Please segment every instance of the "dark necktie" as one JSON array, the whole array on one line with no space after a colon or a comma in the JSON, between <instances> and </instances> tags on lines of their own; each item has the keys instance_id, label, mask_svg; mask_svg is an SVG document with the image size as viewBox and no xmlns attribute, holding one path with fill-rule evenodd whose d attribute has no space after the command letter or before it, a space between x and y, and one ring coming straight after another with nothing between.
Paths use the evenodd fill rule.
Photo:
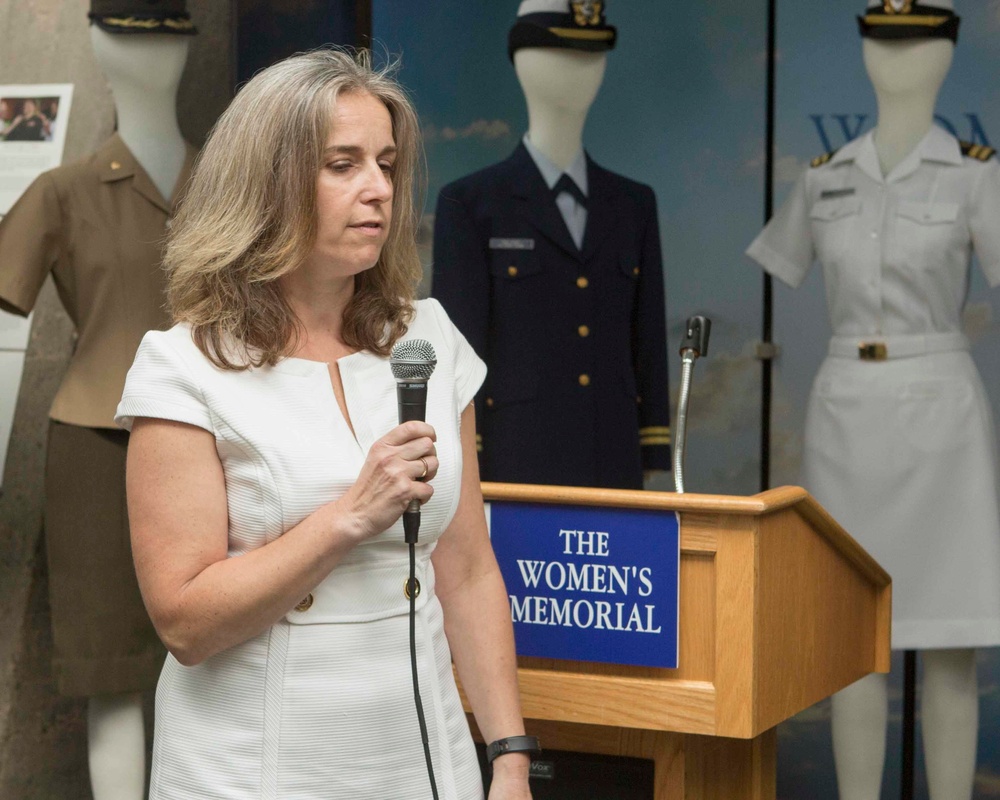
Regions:
<instances>
[{"instance_id":1,"label":"dark necktie","mask_svg":"<svg viewBox=\"0 0 1000 800\"><path fill-rule=\"evenodd\" d=\"M579 204L585 208L587 207L587 197L573 179L568 174L563 173L560 177L555 185L552 189L553 197L557 198L561 192L568 192Z\"/></svg>"}]
</instances>

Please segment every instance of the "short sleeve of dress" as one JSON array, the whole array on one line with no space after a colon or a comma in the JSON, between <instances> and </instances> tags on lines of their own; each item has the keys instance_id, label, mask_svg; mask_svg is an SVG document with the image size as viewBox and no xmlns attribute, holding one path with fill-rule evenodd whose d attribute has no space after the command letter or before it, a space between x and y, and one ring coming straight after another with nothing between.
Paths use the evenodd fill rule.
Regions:
<instances>
[{"instance_id":1,"label":"short sleeve of dress","mask_svg":"<svg viewBox=\"0 0 1000 800\"><path fill-rule=\"evenodd\" d=\"M801 284L815 259L815 251L811 233L807 187L806 183L808 172L804 172L797 181L789 197L746 251L747 255L759 264L769 273L794 288Z\"/></svg>"},{"instance_id":2,"label":"short sleeve of dress","mask_svg":"<svg viewBox=\"0 0 1000 800\"><path fill-rule=\"evenodd\" d=\"M1000 285L1000 208L1000 163L994 158L982 166L982 174L973 192L970 203L969 214L969 224L974 250L988 283L992 288Z\"/></svg>"},{"instance_id":3,"label":"short sleeve of dress","mask_svg":"<svg viewBox=\"0 0 1000 800\"><path fill-rule=\"evenodd\" d=\"M487 369L485 364L477 355L464 336L452 322L437 299L430 298L425 301L432 310L443 338L443 342L447 347L452 359L455 378L455 389L457 406L461 412L472 401L485 379Z\"/></svg>"},{"instance_id":4,"label":"short sleeve of dress","mask_svg":"<svg viewBox=\"0 0 1000 800\"><path fill-rule=\"evenodd\" d=\"M214 432L211 415L201 390L193 378L190 368L170 338L177 333L176 329L166 332L151 331L144 336L132 366L127 375L123 396L117 408L114 422L124 429L131 430L135 417L146 417L183 422Z\"/></svg>"},{"instance_id":5,"label":"short sleeve of dress","mask_svg":"<svg viewBox=\"0 0 1000 800\"><path fill-rule=\"evenodd\" d=\"M63 224L56 186L48 173L43 173L29 186L0 223L0 298L7 309L26 316L32 309L46 277L60 258Z\"/></svg>"}]
</instances>

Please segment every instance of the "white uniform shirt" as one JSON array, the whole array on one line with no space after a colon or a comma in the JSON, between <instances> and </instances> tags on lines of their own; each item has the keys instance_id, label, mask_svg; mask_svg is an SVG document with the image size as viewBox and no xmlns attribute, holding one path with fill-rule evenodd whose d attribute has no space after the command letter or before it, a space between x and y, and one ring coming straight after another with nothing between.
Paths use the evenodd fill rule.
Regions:
<instances>
[{"instance_id":1,"label":"white uniform shirt","mask_svg":"<svg viewBox=\"0 0 1000 800\"><path fill-rule=\"evenodd\" d=\"M824 164L808 169L796 184L788 200L746 252L773 275L797 288L816 259L822 263L830 322L836 336L860 336L960 332L960 311L967 295L970 248L975 250L990 287L1000 285L1000 166L994 158L985 162L963 155L958 141L939 127L932 127L919 146L884 179L880 170L872 132L843 146Z\"/></svg>"}]
</instances>

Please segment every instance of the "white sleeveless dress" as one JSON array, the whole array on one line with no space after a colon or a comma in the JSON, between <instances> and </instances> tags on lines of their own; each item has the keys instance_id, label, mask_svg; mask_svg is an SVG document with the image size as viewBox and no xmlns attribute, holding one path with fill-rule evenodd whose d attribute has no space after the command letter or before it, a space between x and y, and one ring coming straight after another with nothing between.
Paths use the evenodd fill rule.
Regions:
<instances>
[{"instance_id":1,"label":"white sleeveless dress","mask_svg":"<svg viewBox=\"0 0 1000 800\"><path fill-rule=\"evenodd\" d=\"M391 528L355 549L313 592L309 609L292 611L263 634L188 668L168 656L157 690L150 800L222 799L231 800L374 800L430 796L411 684L408 641L408 603L403 592L409 564L400 521ZM339 410L325 363L289 358L274 366L240 372L218 370L194 347L188 326L179 325L166 332L151 332L144 338L128 378L116 419L127 430L135 417L157 417L191 424L213 432L226 478L229 519L229 557L236 557L276 539L319 507L341 495L353 484L372 444L397 424L396 388L387 360L362 351L338 361L354 436ZM427 421L436 428L440 469L434 480L435 495L423 508L416 572L422 588L416 606L420 684L440 798L465 800L484 796L476 754L454 680L430 555L458 505L461 475L460 415L482 383L486 368L434 299L419 302L406 338L428 339L437 351L438 365L429 383Z\"/></svg>"}]
</instances>

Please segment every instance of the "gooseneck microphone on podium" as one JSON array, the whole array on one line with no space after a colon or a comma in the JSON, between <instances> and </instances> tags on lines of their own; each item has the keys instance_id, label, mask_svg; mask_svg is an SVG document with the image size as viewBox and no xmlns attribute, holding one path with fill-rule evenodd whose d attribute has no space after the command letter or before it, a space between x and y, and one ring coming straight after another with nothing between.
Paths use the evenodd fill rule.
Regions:
<instances>
[{"instance_id":1,"label":"gooseneck microphone on podium","mask_svg":"<svg viewBox=\"0 0 1000 800\"><path fill-rule=\"evenodd\" d=\"M390 366L397 385L398 418L400 424L413 420L425 421L428 381L437 363L434 348L427 340L412 339L397 342L390 352ZM420 523L420 502L414 498L403 513L404 539L409 549L409 576L404 586L404 592L409 602L409 643L411 672L415 705L432 799L438 800L438 796L429 743L429 738L420 694L416 650L416 632L415 627L416 599L420 592L420 586L415 573L415 546L417 542Z\"/></svg>"},{"instance_id":2,"label":"gooseneck microphone on podium","mask_svg":"<svg viewBox=\"0 0 1000 800\"><path fill-rule=\"evenodd\" d=\"M711 324L710 320L703 316L693 316L687 320L684 337L680 349L682 361L682 370L674 441L673 462L673 471L676 493L684 493L684 481L683 472L686 437L687 415L693 369L697 357L707 356Z\"/></svg>"},{"instance_id":3,"label":"gooseneck microphone on podium","mask_svg":"<svg viewBox=\"0 0 1000 800\"><path fill-rule=\"evenodd\" d=\"M390 356L390 364L397 386L398 417L400 424L413 420L425 421L426 416L426 405L428 381L436 365L436 355L433 347L428 341L420 339L411 339L398 342L392 349ZM403 515L405 542L410 543L417 543L420 521L420 501L412 500Z\"/></svg>"}]
</instances>

